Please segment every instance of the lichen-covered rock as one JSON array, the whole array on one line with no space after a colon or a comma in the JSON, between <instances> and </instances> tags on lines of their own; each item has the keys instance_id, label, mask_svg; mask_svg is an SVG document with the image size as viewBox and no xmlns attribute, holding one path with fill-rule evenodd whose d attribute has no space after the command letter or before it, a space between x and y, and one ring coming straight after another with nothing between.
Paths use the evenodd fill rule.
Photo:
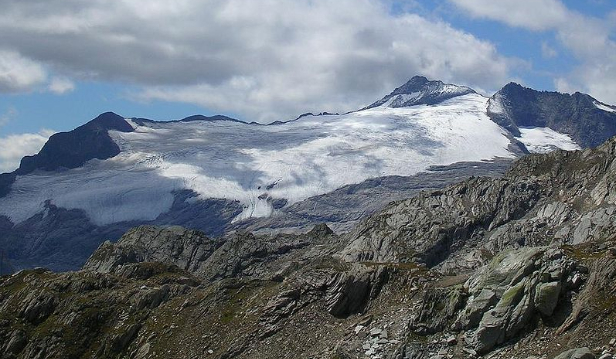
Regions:
<instances>
[{"instance_id":1,"label":"lichen-covered rock","mask_svg":"<svg viewBox=\"0 0 616 359\"><path fill-rule=\"evenodd\" d=\"M536 287L535 291L534 304L538 311L544 315L551 316L558 302L558 299L561 293L562 286L560 282L551 282L547 283L540 284Z\"/></svg>"}]
</instances>

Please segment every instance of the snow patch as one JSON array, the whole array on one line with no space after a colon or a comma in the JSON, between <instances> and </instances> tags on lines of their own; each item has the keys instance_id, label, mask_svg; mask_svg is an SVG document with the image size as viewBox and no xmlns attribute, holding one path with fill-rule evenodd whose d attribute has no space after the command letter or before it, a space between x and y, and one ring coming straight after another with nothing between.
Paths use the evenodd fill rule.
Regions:
<instances>
[{"instance_id":1,"label":"snow patch","mask_svg":"<svg viewBox=\"0 0 616 359\"><path fill-rule=\"evenodd\" d=\"M518 138L526 147L531 153L547 153L556 149L560 149L569 151L582 149L569 135L557 132L547 127L520 127L521 136Z\"/></svg>"},{"instance_id":2,"label":"snow patch","mask_svg":"<svg viewBox=\"0 0 616 359\"><path fill-rule=\"evenodd\" d=\"M599 102L597 101L594 102L595 107L596 107L604 111L615 113L616 113L616 108L607 105Z\"/></svg>"},{"instance_id":3,"label":"snow patch","mask_svg":"<svg viewBox=\"0 0 616 359\"><path fill-rule=\"evenodd\" d=\"M503 107L502 101L502 97L500 94L496 94L495 96L488 101L488 113L495 114L504 114L505 112L504 105Z\"/></svg>"}]
</instances>

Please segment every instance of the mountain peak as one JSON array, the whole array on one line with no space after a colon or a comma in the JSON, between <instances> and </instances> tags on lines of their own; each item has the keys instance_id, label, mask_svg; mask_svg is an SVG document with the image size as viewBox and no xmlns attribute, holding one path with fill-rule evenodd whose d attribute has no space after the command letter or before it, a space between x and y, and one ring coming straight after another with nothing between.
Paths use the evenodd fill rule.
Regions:
<instances>
[{"instance_id":1,"label":"mountain peak","mask_svg":"<svg viewBox=\"0 0 616 359\"><path fill-rule=\"evenodd\" d=\"M476 92L468 87L451 84L446 84L441 81L435 80L430 80L423 76L414 76L408 81L380 100L365 108L373 108L382 106L391 108L408 107L416 105L433 105L458 96L474 93Z\"/></svg>"},{"instance_id":2,"label":"mountain peak","mask_svg":"<svg viewBox=\"0 0 616 359\"><path fill-rule=\"evenodd\" d=\"M92 120L76 129L77 130L81 128L89 130L115 130L123 132L132 132L133 130L132 126L126 121L124 117L117 114L113 112L106 112L101 114Z\"/></svg>"}]
</instances>

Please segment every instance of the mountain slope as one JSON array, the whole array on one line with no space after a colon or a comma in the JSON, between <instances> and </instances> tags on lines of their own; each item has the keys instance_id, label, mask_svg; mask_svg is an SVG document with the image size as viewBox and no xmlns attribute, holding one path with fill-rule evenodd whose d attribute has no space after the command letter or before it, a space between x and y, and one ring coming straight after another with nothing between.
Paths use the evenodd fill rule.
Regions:
<instances>
[{"instance_id":1,"label":"mountain slope","mask_svg":"<svg viewBox=\"0 0 616 359\"><path fill-rule=\"evenodd\" d=\"M365 219L355 231L339 237L323 224L301 235L257 236L243 233L212 240L200 232L178 228L139 227L127 233L118 243L103 243L80 272L55 274L38 269L0 278L0 348L11 357L186 358L209 356L220 358L430 358L437 356L463 358L487 355L491 358L555 357L563 352L593 359L616 350L610 342L616 335L616 285L616 223L612 220L616 207L616 137L594 150L531 155L520 159L503 178L473 178L447 188L390 204L385 210Z\"/></svg>"},{"instance_id":2,"label":"mountain slope","mask_svg":"<svg viewBox=\"0 0 616 359\"><path fill-rule=\"evenodd\" d=\"M21 169L0 177L0 221L6 229L0 240L14 266L20 268L43 265L59 270L77 269L103 240L117 240L121 233L138 224L181 225L203 230L210 235L219 236L227 230L301 231L325 220L336 230L348 230L364 217L373 213L391 201L412 195L424 188L438 188L469 176L482 174L497 175L514 159L528 152L581 148L572 138L549 127L519 128L509 131L490 118L495 102L468 88L415 77L374 105L362 110L341 115L303 116L293 121L265 125L244 123L224 116L193 116L179 121L157 122L144 119L127 119L108 113L71 132L54 136L39 155L24 159ZM610 107L598 108L599 126L611 118ZM582 117L589 129L582 128L578 133L596 132L594 118Z\"/></svg>"}]
</instances>

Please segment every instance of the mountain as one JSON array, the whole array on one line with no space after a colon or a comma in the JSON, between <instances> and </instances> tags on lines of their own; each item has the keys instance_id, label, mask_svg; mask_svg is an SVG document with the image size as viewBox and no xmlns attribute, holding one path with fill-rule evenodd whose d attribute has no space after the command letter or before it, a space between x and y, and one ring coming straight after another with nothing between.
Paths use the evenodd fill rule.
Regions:
<instances>
[{"instance_id":1,"label":"mountain","mask_svg":"<svg viewBox=\"0 0 616 359\"><path fill-rule=\"evenodd\" d=\"M383 106L394 108L407 107L418 105L434 105L455 97L477 93L472 89L467 87L450 84L445 84L441 81L431 81L422 76L415 76L403 85L395 89L393 92L367 107L367 109Z\"/></svg>"},{"instance_id":2,"label":"mountain","mask_svg":"<svg viewBox=\"0 0 616 359\"><path fill-rule=\"evenodd\" d=\"M594 149L533 154L521 158L500 178L471 178L439 190L424 192L410 199L396 201L363 220L354 230L339 236L323 223L306 233L263 236L247 233L232 233L213 239L198 231L175 227L140 226L129 231L117 243L103 242L79 272L55 273L40 268L0 277L0 349L6 358L155 358L162 357L185 358L203 357L224 358L475 358L609 358L616 349L616 282L616 222L616 137Z\"/></svg>"},{"instance_id":3,"label":"mountain","mask_svg":"<svg viewBox=\"0 0 616 359\"><path fill-rule=\"evenodd\" d=\"M616 130L616 107L605 105L588 95L577 92L572 95L553 92L539 92L511 82L490 98L488 112L495 122L506 128L516 136L522 135L526 128L549 128L560 133L568 134L576 143L583 147L596 147L612 136Z\"/></svg>"},{"instance_id":4,"label":"mountain","mask_svg":"<svg viewBox=\"0 0 616 359\"><path fill-rule=\"evenodd\" d=\"M600 139L615 133L609 125L616 123L616 112L588 96L584 101L561 101L556 105L543 94L529 89L522 90L535 96L515 95L509 84L492 98L485 97L466 87L416 77L367 108L342 115L306 115L295 120L267 125L246 123L223 116L194 116L178 121L159 122L107 113L72 131L53 135L38 155L24 158L19 169L12 173L0 175L0 244L15 269L43 266L58 270L77 270L104 239L116 240L130 228L139 225L179 225L201 230L212 236L219 236L228 231L254 231L262 234L283 231L304 232L319 222L326 222L337 232L349 231L362 219L395 200L412 196L424 189L436 189L474 175L498 176L517 158L531 152L546 152L557 148L573 150L586 146L585 138ZM562 124L578 121L584 124L577 127ZM576 112L575 120L563 116ZM544 121L552 109L557 112ZM529 118L536 118L532 128ZM570 95L556 94L559 99Z\"/></svg>"}]
</instances>

